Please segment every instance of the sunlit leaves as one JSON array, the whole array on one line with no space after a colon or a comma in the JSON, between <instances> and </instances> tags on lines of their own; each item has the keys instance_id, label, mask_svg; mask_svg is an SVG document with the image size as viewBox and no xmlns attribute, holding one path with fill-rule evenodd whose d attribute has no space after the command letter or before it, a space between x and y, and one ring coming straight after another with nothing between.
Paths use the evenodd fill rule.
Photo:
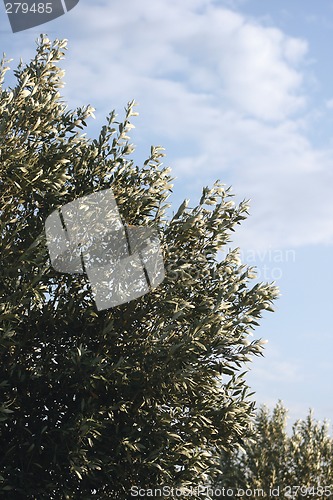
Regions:
<instances>
[{"instance_id":1,"label":"sunlit leaves","mask_svg":"<svg viewBox=\"0 0 333 500\"><path fill-rule=\"evenodd\" d=\"M4 496L8 490L12 498L95 498L128 498L128 486L134 484L146 487L168 482L177 485L198 485L218 472L220 451L234 447L248 430L254 404L248 391L243 364L262 352L262 341L247 338L277 296L277 289L269 284L251 285L253 271L242 264L237 250L229 251L222 257L232 232L247 215L248 203L235 204L231 190L219 182L204 189L198 205L192 207L187 199L169 218L167 212L173 181L170 169L162 164L165 154L162 146L153 146L143 166L135 165L130 135L137 112L135 101L129 102L121 120L111 111L98 137L92 140L83 133L94 110L90 105L69 111L59 92L63 84L63 71L60 66L66 47L66 41L50 41L44 35L39 42L35 58L27 65L21 63L15 73L17 83L14 88L0 90L0 357L0 447L3 451L0 490ZM96 312L88 281L84 275L59 274L51 268L45 243L44 224L48 215L57 208L81 196L109 187L113 189L122 219L129 225L152 226L159 232L167 277L159 287L139 299L107 311ZM2 75L8 69L4 61Z\"/></svg>"}]
</instances>

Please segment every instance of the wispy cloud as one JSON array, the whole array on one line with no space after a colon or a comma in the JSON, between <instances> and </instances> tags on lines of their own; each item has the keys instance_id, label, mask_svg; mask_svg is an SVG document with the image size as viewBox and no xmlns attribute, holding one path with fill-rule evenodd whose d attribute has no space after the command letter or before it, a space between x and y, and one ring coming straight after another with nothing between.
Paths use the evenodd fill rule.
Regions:
<instances>
[{"instance_id":1,"label":"wispy cloud","mask_svg":"<svg viewBox=\"0 0 333 500\"><path fill-rule=\"evenodd\" d=\"M256 363L254 372L255 379L258 380L273 382L280 382L294 384L296 385L304 379L300 362L296 360L287 360L283 359L283 356L278 356L271 353L268 347L266 353L269 359L265 362L261 361Z\"/></svg>"},{"instance_id":2,"label":"wispy cloud","mask_svg":"<svg viewBox=\"0 0 333 500\"><path fill-rule=\"evenodd\" d=\"M307 135L313 116L311 105L311 90L306 87L308 43L304 40L289 36L279 29L262 24L232 9L220 6L212 0L161 0L156 4L148 0L102 1L92 4L82 0L78 8L65 18L66 31L72 33L68 58L65 94L71 105L89 103L95 106L100 120L113 108L121 110L127 101L135 97L140 103L141 116L139 122L142 142L167 144L169 161L176 176L187 183L182 196L187 197L201 185L209 184L216 178L230 182L239 196L252 199L251 217L239 234L240 244L250 247L287 246L326 243L333 244L333 202L331 197L333 153L331 148L317 149Z\"/></svg>"}]
</instances>

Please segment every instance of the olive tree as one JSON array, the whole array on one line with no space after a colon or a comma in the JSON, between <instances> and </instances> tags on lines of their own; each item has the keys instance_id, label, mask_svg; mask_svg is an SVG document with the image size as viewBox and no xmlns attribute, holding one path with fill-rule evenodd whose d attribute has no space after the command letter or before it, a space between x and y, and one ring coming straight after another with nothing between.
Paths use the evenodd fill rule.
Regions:
<instances>
[{"instance_id":1,"label":"olive tree","mask_svg":"<svg viewBox=\"0 0 333 500\"><path fill-rule=\"evenodd\" d=\"M0 120L0 358L0 489L2 498L55 499L128 498L132 487L147 488L162 484L182 487L201 483L218 472L220 452L235 446L247 432L254 403L249 395L242 365L262 352L262 340L247 340L263 311L269 309L278 292L272 284L252 284L253 270L240 263L238 249L228 250L221 259L219 251L227 248L231 232L247 215L247 203L234 204L230 189L218 182L210 188L205 188L197 205L190 208L187 201L168 216L168 201L173 181L169 169L161 164L164 153L162 147L152 147L147 161L138 167L133 160L134 147L128 137L136 111L134 100L127 105L123 119L119 121L115 112L110 113L97 139L89 139L82 132L94 110L90 105L69 111L60 93L63 82L62 62L67 41L51 41L44 35L38 40L36 55L28 64L21 63L14 72L16 86L6 88L4 84L7 62L3 60L1 69ZM129 225L151 228L158 232L165 268L165 279L160 285L141 297L109 309L98 311L85 274L58 273L51 266L44 229L46 219L56 209L81 197L109 188L113 191L122 219Z\"/></svg>"},{"instance_id":2,"label":"olive tree","mask_svg":"<svg viewBox=\"0 0 333 500\"><path fill-rule=\"evenodd\" d=\"M232 488L236 491L262 491L267 497L271 491L279 492L281 498L294 498L298 500L305 498L331 498L333 494L333 440L329 433L328 422L317 422L311 410L305 420L299 419L293 425L290 433L287 429L287 410L280 401L271 412L264 405L260 408L253 419L252 432L245 438L241 448L225 451L222 455L221 465L222 471L221 475L215 484L217 488Z\"/></svg>"}]
</instances>

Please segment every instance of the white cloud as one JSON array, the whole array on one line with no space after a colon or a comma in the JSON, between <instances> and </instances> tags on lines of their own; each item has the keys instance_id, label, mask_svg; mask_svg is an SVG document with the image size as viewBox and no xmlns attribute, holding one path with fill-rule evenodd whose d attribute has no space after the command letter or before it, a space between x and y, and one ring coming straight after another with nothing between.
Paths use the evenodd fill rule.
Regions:
<instances>
[{"instance_id":1,"label":"white cloud","mask_svg":"<svg viewBox=\"0 0 333 500\"><path fill-rule=\"evenodd\" d=\"M91 35L98 32L98 62L103 65L103 70L114 79L117 75L128 86L126 79L128 73L132 74L131 85L135 89L143 83L140 79L153 78L155 85L159 85L158 78L181 81L186 89L195 89L196 93L208 91L214 93L221 103L231 101L240 111L261 119L280 120L301 108L306 100L301 93L302 75L295 66L306 56L307 42L286 36L279 30L258 25L237 13L204 0L193 2L169 2L162 0L156 6L147 0L139 3L132 0L127 0L126 16L124 13L124 4L117 1L112 4L81 8L80 13L83 22L88 18L90 36L80 38L80 43L72 58L76 61L89 60L88 72L96 66L96 44L91 44Z\"/></svg>"},{"instance_id":2,"label":"white cloud","mask_svg":"<svg viewBox=\"0 0 333 500\"><path fill-rule=\"evenodd\" d=\"M65 94L71 106L90 103L98 109L96 115L101 122L113 107L121 112L125 103L132 98L139 100L141 117L136 121L141 140L149 147L152 142L167 145L168 162L174 169L173 173L186 183L182 195L188 198L198 194L199 186L211 183L216 178L232 184L238 196L252 199L252 216L238 234L242 244L249 247L286 246L322 243L333 243L333 204L331 197L333 151L316 149L307 136L308 118L311 114L304 85L306 67L307 41L288 36L277 28L264 26L235 11L219 6L212 0L162 0L158 2L127 0L102 1L93 4L83 0L77 8L58 22L70 33Z\"/></svg>"},{"instance_id":3,"label":"white cloud","mask_svg":"<svg viewBox=\"0 0 333 500\"><path fill-rule=\"evenodd\" d=\"M298 93L302 83L302 75L289 63L300 61L305 54L307 48L305 43L299 40L289 39L278 30L266 28L253 24L238 14L222 10L216 18L216 30L219 24L222 28L220 42L220 73L221 79L224 83L227 95L240 110L260 119L275 120L283 119L303 106L305 102L304 97Z\"/></svg>"}]
</instances>

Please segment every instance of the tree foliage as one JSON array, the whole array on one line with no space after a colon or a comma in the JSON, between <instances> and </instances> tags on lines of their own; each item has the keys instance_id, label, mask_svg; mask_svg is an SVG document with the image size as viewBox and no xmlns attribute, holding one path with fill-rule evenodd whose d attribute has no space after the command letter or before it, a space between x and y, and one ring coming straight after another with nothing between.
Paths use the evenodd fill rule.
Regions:
<instances>
[{"instance_id":1,"label":"tree foliage","mask_svg":"<svg viewBox=\"0 0 333 500\"><path fill-rule=\"evenodd\" d=\"M123 121L119 122L114 111L110 114L97 139L88 139L82 132L94 110L89 106L69 111L60 94L63 76L60 60L64 57L66 41L50 41L43 35L37 45L36 55L29 64L20 64L14 72L17 84L12 88L4 88L7 60L2 63L0 105L0 300L0 490L2 498L53 499L128 498L131 485L146 487L162 484L196 485L217 472L220 451L234 445L247 432L253 403L248 396L244 374L239 373L243 363L262 352L261 340L248 341L248 335L256 326L263 310L269 309L278 292L274 286L265 284L250 285L253 271L240 263L237 250L230 251L220 261L217 252L228 244L233 228L247 216L247 203L233 204L229 189L217 182L210 188L205 188L197 206L190 209L185 201L173 216L167 217L168 199L172 186L170 171L161 162L164 155L162 147L152 147L148 160L139 168L131 158L134 148L128 137L135 114L135 102L128 103ZM147 295L112 309L97 312L89 285L84 275L58 274L50 265L44 233L45 220L56 208L79 197L112 187L121 215L125 223L155 228L159 231L166 271L165 281Z\"/></svg>"},{"instance_id":2,"label":"tree foliage","mask_svg":"<svg viewBox=\"0 0 333 500\"><path fill-rule=\"evenodd\" d=\"M287 411L279 401L271 415L267 407L261 407L254 418L252 433L244 441L243 448L224 453L222 459L222 474L218 482L219 486L229 487L242 490L256 490L261 489L267 494L270 490L278 488L282 497L299 499L306 498L333 498L333 440L329 433L328 422L321 423L315 420L311 410L305 420L297 420L293 425L291 433L287 433Z\"/></svg>"}]
</instances>

